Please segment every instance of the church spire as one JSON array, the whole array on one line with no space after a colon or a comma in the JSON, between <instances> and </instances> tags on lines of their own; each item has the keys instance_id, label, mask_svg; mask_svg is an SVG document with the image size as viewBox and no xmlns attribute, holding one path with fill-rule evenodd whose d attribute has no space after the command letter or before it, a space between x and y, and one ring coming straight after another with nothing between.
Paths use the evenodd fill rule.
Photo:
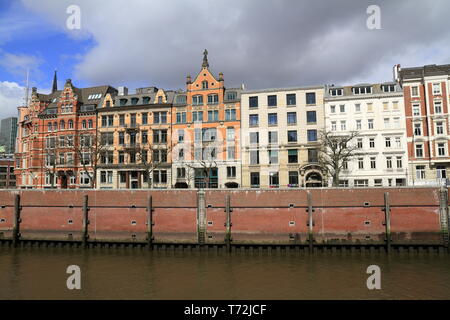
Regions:
<instances>
[{"instance_id":1,"label":"church spire","mask_svg":"<svg viewBox=\"0 0 450 320\"><path fill-rule=\"evenodd\" d=\"M57 87L57 72L55 69L53 82L52 89L52 93L56 92L58 90Z\"/></svg>"},{"instance_id":2,"label":"church spire","mask_svg":"<svg viewBox=\"0 0 450 320\"><path fill-rule=\"evenodd\" d=\"M203 58L202 68L209 68L208 57L207 59L208 52L206 48L203 53L204 57Z\"/></svg>"}]
</instances>

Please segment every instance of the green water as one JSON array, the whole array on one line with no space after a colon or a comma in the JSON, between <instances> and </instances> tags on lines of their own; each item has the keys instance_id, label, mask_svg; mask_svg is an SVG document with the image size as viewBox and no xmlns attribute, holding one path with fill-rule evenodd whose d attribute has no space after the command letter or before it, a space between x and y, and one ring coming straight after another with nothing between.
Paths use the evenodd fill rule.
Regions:
<instances>
[{"instance_id":1,"label":"green water","mask_svg":"<svg viewBox=\"0 0 450 320\"><path fill-rule=\"evenodd\" d=\"M260 255L215 253L163 252L149 252L144 249L95 249L89 250L58 248L0 248L0 299L274 299L450 299L450 255L395 255L350 256L318 254L314 256L290 254L274 255ZM69 265L78 265L81 269L81 290L69 290L65 284L69 275L65 272ZM365 283L370 275L365 272L369 265L378 265L381 270L381 290L369 290Z\"/></svg>"}]
</instances>

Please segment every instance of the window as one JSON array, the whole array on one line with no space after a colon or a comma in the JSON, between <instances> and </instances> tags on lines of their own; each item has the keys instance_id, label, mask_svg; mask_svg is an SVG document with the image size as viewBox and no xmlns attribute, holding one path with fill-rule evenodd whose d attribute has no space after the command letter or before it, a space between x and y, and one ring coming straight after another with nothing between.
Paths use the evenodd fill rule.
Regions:
<instances>
[{"instance_id":1,"label":"window","mask_svg":"<svg viewBox=\"0 0 450 320\"><path fill-rule=\"evenodd\" d=\"M337 89L330 89L329 91L331 96L342 96L343 94L343 89L341 88Z\"/></svg>"},{"instance_id":2,"label":"window","mask_svg":"<svg viewBox=\"0 0 450 320\"><path fill-rule=\"evenodd\" d=\"M390 119L388 118L384 118L384 128L388 128L387 129L391 127L390 124Z\"/></svg>"},{"instance_id":3,"label":"window","mask_svg":"<svg viewBox=\"0 0 450 320\"><path fill-rule=\"evenodd\" d=\"M250 132L250 144L255 144L256 146L259 142L259 132Z\"/></svg>"},{"instance_id":4,"label":"window","mask_svg":"<svg viewBox=\"0 0 450 320\"><path fill-rule=\"evenodd\" d=\"M364 169L364 159L362 158L358 158L358 168L360 169Z\"/></svg>"},{"instance_id":5,"label":"window","mask_svg":"<svg viewBox=\"0 0 450 320\"><path fill-rule=\"evenodd\" d=\"M275 95L268 95L267 99L267 103L269 107L273 107L277 106L277 96Z\"/></svg>"},{"instance_id":6,"label":"window","mask_svg":"<svg viewBox=\"0 0 450 320\"><path fill-rule=\"evenodd\" d=\"M386 157L386 165L387 169L392 169L392 157Z\"/></svg>"},{"instance_id":7,"label":"window","mask_svg":"<svg viewBox=\"0 0 450 320\"><path fill-rule=\"evenodd\" d=\"M383 105L383 111L388 111L388 102L384 102L382 103Z\"/></svg>"},{"instance_id":8,"label":"window","mask_svg":"<svg viewBox=\"0 0 450 320\"><path fill-rule=\"evenodd\" d=\"M444 132L443 122L436 122L436 134L443 134Z\"/></svg>"},{"instance_id":9,"label":"window","mask_svg":"<svg viewBox=\"0 0 450 320\"><path fill-rule=\"evenodd\" d=\"M269 175L269 186L272 187L279 187L279 173L277 172L270 172Z\"/></svg>"},{"instance_id":10,"label":"window","mask_svg":"<svg viewBox=\"0 0 450 320\"><path fill-rule=\"evenodd\" d=\"M184 131L183 129L179 129L178 132L178 142L183 142L184 140Z\"/></svg>"},{"instance_id":11,"label":"window","mask_svg":"<svg viewBox=\"0 0 450 320\"><path fill-rule=\"evenodd\" d=\"M416 157L419 158L423 157L423 145L421 144L417 144L415 147Z\"/></svg>"},{"instance_id":12,"label":"window","mask_svg":"<svg viewBox=\"0 0 450 320\"><path fill-rule=\"evenodd\" d=\"M193 111L192 114L192 121L195 122L202 122L203 120L203 111Z\"/></svg>"},{"instance_id":13,"label":"window","mask_svg":"<svg viewBox=\"0 0 450 320\"><path fill-rule=\"evenodd\" d=\"M218 114L219 114L218 110L208 110L208 121L213 122L219 121L218 120Z\"/></svg>"},{"instance_id":14,"label":"window","mask_svg":"<svg viewBox=\"0 0 450 320\"><path fill-rule=\"evenodd\" d=\"M113 145L114 143L114 133L112 132L107 132L105 133L101 133L101 141L102 145Z\"/></svg>"},{"instance_id":15,"label":"window","mask_svg":"<svg viewBox=\"0 0 450 320\"><path fill-rule=\"evenodd\" d=\"M148 133L145 129L145 131L142 131L141 134L141 141L144 145L145 144L148 142Z\"/></svg>"},{"instance_id":16,"label":"window","mask_svg":"<svg viewBox=\"0 0 450 320\"><path fill-rule=\"evenodd\" d=\"M125 141L125 136L123 131L121 132L119 132L119 145L124 145Z\"/></svg>"},{"instance_id":17,"label":"window","mask_svg":"<svg viewBox=\"0 0 450 320\"><path fill-rule=\"evenodd\" d=\"M47 131L51 132L52 130L52 123L48 123L48 129L47 127L48 130Z\"/></svg>"},{"instance_id":18,"label":"window","mask_svg":"<svg viewBox=\"0 0 450 320\"><path fill-rule=\"evenodd\" d=\"M297 142L297 131L295 130L291 130L287 132L288 140L288 142Z\"/></svg>"},{"instance_id":19,"label":"window","mask_svg":"<svg viewBox=\"0 0 450 320\"><path fill-rule=\"evenodd\" d=\"M402 158L401 156L397 156L396 159L396 165L398 169L401 169L403 167L403 163Z\"/></svg>"},{"instance_id":20,"label":"window","mask_svg":"<svg viewBox=\"0 0 450 320\"><path fill-rule=\"evenodd\" d=\"M399 109L398 106L398 101L394 101L392 102L393 104L393 110L398 110Z\"/></svg>"},{"instance_id":21,"label":"window","mask_svg":"<svg viewBox=\"0 0 450 320\"><path fill-rule=\"evenodd\" d=\"M349 184L348 180L339 180L339 187L349 187Z\"/></svg>"},{"instance_id":22,"label":"window","mask_svg":"<svg viewBox=\"0 0 450 320\"><path fill-rule=\"evenodd\" d=\"M371 169L376 169L376 157L370 157L370 165Z\"/></svg>"},{"instance_id":23,"label":"window","mask_svg":"<svg viewBox=\"0 0 450 320\"><path fill-rule=\"evenodd\" d=\"M446 179L446 167L444 166L437 166L436 168L437 178L440 179Z\"/></svg>"},{"instance_id":24,"label":"window","mask_svg":"<svg viewBox=\"0 0 450 320\"><path fill-rule=\"evenodd\" d=\"M202 81L202 89L207 89L208 87L208 82L206 81Z\"/></svg>"},{"instance_id":25,"label":"window","mask_svg":"<svg viewBox=\"0 0 450 320\"><path fill-rule=\"evenodd\" d=\"M361 130L362 128L362 126L361 121L363 120L356 120L356 128L357 130Z\"/></svg>"},{"instance_id":26,"label":"window","mask_svg":"<svg viewBox=\"0 0 450 320\"><path fill-rule=\"evenodd\" d=\"M374 186L377 187L381 187L382 185L382 179L374 179Z\"/></svg>"},{"instance_id":27,"label":"window","mask_svg":"<svg viewBox=\"0 0 450 320\"><path fill-rule=\"evenodd\" d=\"M179 123L186 123L186 112L177 112L176 115L176 122Z\"/></svg>"},{"instance_id":28,"label":"window","mask_svg":"<svg viewBox=\"0 0 450 320\"><path fill-rule=\"evenodd\" d=\"M382 86L383 92L394 92L395 90L395 85L384 85Z\"/></svg>"},{"instance_id":29,"label":"window","mask_svg":"<svg viewBox=\"0 0 450 320\"><path fill-rule=\"evenodd\" d=\"M417 166L416 167L416 177L418 180L422 180L425 179L425 166L421 165Z\"/></svg>"},{"instance_id":30,"label":"window","mask_svg":"<svg viewBox=\"0 0 450 320\"><path fill-rule=\"evenodd\" d=\"M119 151L118 161L120 165L121 164L125 162L125 158L124 153L123 151Z\"/></svg>"},{"instance_id":31,"label":"window","mask_svg":"<svg viewBox=\"0 0 450 320\"><path fill-rule=\"evenodd\" d=\"M277 114L275 113L269 113L268 116L268 124L271 125L277 125Z\"/></svg>"},{"instance_id":32,"label":"window","mask_svg":"<svg viewBox=\"0 0 450 320\"><path fill-rule=\"evenodd\" d=\"M316 149L308 149L308 163L318 163L318 150Z\"/></svg>"},{"instance_id":33,"label":"window","mask_svg":"<svg viewBox=\"0 0 450 320\"><path fill-rule=\"evenodd\" d=\"M434 95L438 95L441 94L441 84L439 83L434 83L433 86L433 93Z\"/></svg>"},{"instance_id":34,"label":"window","mask_svg":"<svg viewBox=\"0 0 450 320\"><path fill-rule=\"evenodd\" d=\"M83 185L89 185L90 183L90 177L88 173L83 171L84 172L80 172L80 184Z\"/></svg>"},{"instance_id":35,"label":"window","mask_svg":"<svg viewBox=\"0 0 450 320\"><path fill-rule=\"evenodd\" d=\"M420 96L419 95L418 87L417 86L413 86L412 88L411 86L411 96L416 97Z\"/></svg>"},{"instance_id":36,"label":"window","mask_svg":"<svg viewBox=\"0 0 450 320\"><path fill-rule=\"evenodd\" d=\"M307 130L307 138L308 142L312 142L317 141L317 130Z\"/></svg>"},{"instance_id":37,"label":"window","mask_svg":"<svg viewBox=\"0 0 450 320\"><path fill-rule=\"evenodd\" d=\"M251 96L253 97L249 97L249 107L252 108L257 108L258 106L258 96Z\"/></svg>"},{"instance_id":38,"label":"window","mask_svg":"<svg viewBox=\"0 0 450 320\"><path fill-rule=\"evenodd\" d=\"M163 124L167 123L167 112L154 112L153 115L153 123L156 124Z\"/></svg>"},{"instance_id":39,"label":"window","mask_svg":"<svg viewBox=\"0 0 450 320\"><path fill-rule=\"evenodd\" d=\"M257 150L251 150L250 153L250 164L255 165L255 164L259 164L259 151Z\"/></svg>"},{"instance_id":40,"label":"window","mask_svg":"<svg viewBox=\"0 0 450 320\"><path fill-rule=\"evenodd\" d=\"M331 131L336 131L337 129L336 121L332 121L331 124Z\"/></svg>"},{"instance_id":41,"label":"window","mask_svg":"<svg viewBox=\"0 0 450 320\"><path fill-rule=\"evenodd\" d=\"M413 115L414 116L420 116L420 104L416 103L412 105Z\"/></svg>"},{"instance_id":42,"label":"window","mask_svg":"<svg viewBox=\"0 0 450 320\"><path fill-rule=\"evenodd\" d=\"M357 187L368 187L368 180L366 179L360 179L362 180L357 179L359 180L354 180L354 186Z\"/></svg>"},{"instance_id":43,"label":"window","mask_svg":"<svg viewBox=\"0 0 450 320\"><path fill-rule=\"evenodd\" d=\"M269 131L268 134L268 140L269 144L274 144L278 143L278 132L276 131Z\"/></svg>"},{"instance_id":44,"label":"window","mask_svg":"<svg viewBox=\"0 0 450 320\"><path fill-rule=\"evenodd\" d=\"M208 96L208 104L218 104L219 101L218 96L217 94L211 94L209 95Z\"/></svg>"},{"instance_id":45,"label":"window","mask_svg":"<svg viewBox=\"0 0 450 320\"><path fill-rule=\"evenodd\" d=\"M228 121L235 121L236 119L236 109L226 109L225 112L225 120Z\"/></svg>"},{"instance_id":46,"label":"window","mask_svg":"<svg viewBox=\"0 0 450 320\"><path fill-rule=\"evenodd\" d=\"M414 135L417 136L421 136L422 132L421 134L421 123L414 123Z\"/></svg>"},{"instance_id":47,"label":"window","mask_svg":"<svg viewBox=\"0 0 450 320\"><path fill-rule=\"evenodd\" d=\"M362 138L358 138L357 141L357 147L358 149L362 149L363 147L363 140Z\"/></svg>"},{"instance_id":48,"label":"window","mask_svg":"<svg viewBox=\"0 0 450 320\"><path fill-rule=\"evenodd\" d=\"M367 103L367 111L369 112L373 112L373 103Z\"/></svg>"},{"instance_id":49,"label":"window","mask_svg":"<svg viewBox=\"0 0 450 320\"><path fill-rule=\"evenodd\" d=\"M440 101L434 101L434 106L436 115L437 114L441 114L442 112L442 102Z\"/></svg>"},{"instance_id":50,"label":"window","mask_svg":"<svg viewBox=\"0 0 450 320\"><path fill-rule=\"evenodd\" d=\"M195 105L203 105L203 96L201 95L196 95L192 97L192 104Z\"/></svg>"},{"instance_id":51,"label":"window","mask_svg":"<svg viewBox=\"0 0 450 320\"><path fill-rule=\"evenodd\" d=\"M178 159L180 160L184 160L184 149L182 148L180 148L178 152Z\"/></svg>"},{"instance_id":52,"label":"window","mask_svg":"<svg viewBox=\"0 0 450 320\"><path fill-rule=\"evenodd\" d=\"M125 116L124 114L120 114L119 117L119 125L123 126L125 123ZM104 121L103 120L103 115L102 118L102 126L107 126L105 125L107 124L103 125Z\"/></svg>"},{"instance_id":53,"label":"window","mask_svg":"<svg viewBox=\"0 0 450 320\"><path fill-rule=\"evenodd\" d=\"M364 94L368 94L372 93L372 87L368 86L365 86L361 87L355 87L353 88L353 92L355 95Z\"/></svg>"},{"instance_id":54,"label":"window","mask_svg":"<svg viewBox=\"0 0 450 320\"><path fill-rule=\"evenodd\" d=\"M268 150L269 162L269 164L277 164L278 162L278 150Z\"/></svg>"},{"instance_id":55,"label":"window","mask_svg":"<svg viewBox=\"0 0 450 320\"><path fill-rule=\"evenodd\" d=\"M345 120L340 122L341 126L341 130L344 131L346 130L346 121Z\"/></svg>"},{"instance_id":56,"label":"window","mask_svg":"<svg viewBox=\"0 0 450 320\"><path fill-rule=\"evenodd\" d=\"M232 166L228 166L227 169L227 178L235 178L236 176L236 167Z\"/></svg>"},{"instance_id":57,"label":"window","mask_svg":"<svg viewBox=\"0 0 450 320\"><path fill-rule=\"evenodd\" d=\"M395 117L393 121L393 127L396 128L400 128L400 119L399 117Z\"/></svg>"},{"instance_id":58,"label":"window","mask_svg":"<svg viewBox=\"0 0 450 320\"><path fill-rule=\"evenodd\" d=\"M86 120L83 120L82 123L82 129L86 129L87 128L87 124Z\"/></svg>"},{"instance_id":59,"label":"window","mask_svg":"<svg viewBox=\"0 0 450 320\"><path fill-rule=\"evenodd\" d=\"M292 150L288 150L288 163L298 163L298 153L297 149L290 149Z\"/></svg>"},{"instance_id":60,"label":"window","mask_svg":"<svg viewBox=\"0 0 450 320\"><path fill-rule=\"evenodd\" d=\"M176 101L177 104L186 104L187 98L185 95L179 95L181 96L177 96Z\"/></svg>"},{"instance_id":61,"label":"window","mask_svg":"<svg viewBox=\"0 0 450 320\"><path fill-rule=\"evenodd\" d=\"M287 124L296 124L297 122L296 112L288 112L287 115Z\"/></svg>"},{"instance_id":62,"label":"window","mask_svg":"<svg viewBox=\"0 0 450 320\"><path fill-rule=\"evenodd\" d=\"M307 123L316 123L317 121L316 115L316 111L307 111Z\"/></svg>"},{"instance_id":63,"label":"window","mask_svg":"<svg viewBox=\"0 0 450 320\"><path fill-rule=\"evenodd\" d=\"M296 94L286 94L286 104L289 106L296 105Z\"/></svg>"},{"instance_id":64,"label":"window","mask_svg":"<svg viewBox=\"0 0 450 320\"><path fill-rule=\"evenodd\" d=\"M438 156L445 156L445 144L443 143L439 143L437 144L438 148Z\"/></svg>"},{"instance_id":65,"label":"window","mask_svg":"<svg viewBox=\"0 0 450 320\"><path fill-rule=\"evenodd\" d=\"M233 91L229 92L227 92L226 95L226 100L236 100L237 98L237 93Z\"/></svg>"},{"instance_id":66,"label":"window","mask_svg":"<svg viewBox=\"0 0 450 320\"><path fill-rule=\"evenodd\" d=\"M93 122L90 118L90 120L88 120L88 128L93 128Z\"/></svg>"},{"instance_id":67,"label":"window","mask_svg":"<svg viewBox=\"0 0 450 320\"><path fill-rule=\"evenodd\" d=\"M401 138L399 137L395 137L396 148L401 148Z\"/></svg>"},{"instance_id":68,"label":"window","mask_svg":"<svg viewBox=\"0 0 450 320\"><path fill-rule=\"evenodd\" d=\"M143 125L144 125L148 123L148 113L142 113L141 117L141 121Z\"/></svg>"},{"instance_id":69,"label":"window","mask_svg":"<svg viewBox=\"0 0 450 320\"><path fill-rule=\"evenodd\" d=\"M186 168L177 168L177 178L185 178L186 176Z\"/></svg>"},{"instance_id":70,"label":"window","mask_svg":"<svg viewBox=\"0 0 450 320\"><path fill-rule=\"evenodd\" d=\"M336 113L336 106L335 105L331 105L330 108L330 113Z\"/></svg>"},{"instance_id":71,"label":"window","mask_svg":"<svg viewBox=\"0 0 450 320\"><path fill-rule=\"evenodd\" d=\"M167 143L167 130L153 130L153 143Z\"/></svg>"},{"instance_id":72,"label":"window","mask_svg":"<svg viewBox=\"0 0 450 320\"><path fill-rule=\"evenodd\" d=\"M345 105L341 105L339 106L340 110L340 113L345 113Z\"/></svg>"},{"instance_id":73,"label":"window","mask_svg":"<svg viewBox=\"0 0 450 320\"><path fill-rule=\"evenodd\" d=\"M289 174L289 182L288 187L298 187L299 185L299 181L298 172L296 171L289 171L288 176Z\"/></svg>"},{"instance_id":74,"label":"window","mask_svg":"<svg viewBox=\"0 0 450 320\"><path fill-rule=\"evenodd\" d=\"M250 173L250 177L251 187L254 188L259 188L260 184L260 176L259 172L252 172Z\"/></svg>"},{"instance_id":75,"label":"window","mask_svg":"<svg viewBox=\"0 0 450 320\"><path fill-rule=\"evenodd\" d=\"M235 146L231 145L233 146L227 146L227 159L230 160L234 160L235 158Z\"/></svg>"},{"instance_id":76,"label":"window","mask_svg":"<svg viewBox=\"0 0 450 320\"><path fill-rule=\"evenodd\" d=\"M385 146L386 148L390 148L391 146L391 138L389 137L385 137Z\"/></svg>"},{"instance_id":77,"label":"window","mask_svg":"<svg viewBox=\"0 0 450 320\"><path fill-rule=\"evenodd\" d=\"M233 127L228 127L227 130L227 141L234 141L235 139L235 128Z\"/></svg>"},{"instance_id":78,"label":"window","mask_svg":"<svg viewBox=\"0 0 450 320\"><path fill-rule=\"evenodd\" d=\"M309 92L311 93L306 93L306 104L309 105L315 105L316 103L316 96L315 92Z\"/></svg>"},{"instance_id":79,"label":"window","mask_svg":"<svg viewBox=\"0 0 450 320\"><path fill-rule=\"evenodd\" d=\"M355 112L361 112L361 106L358 102L358 104L355 104Z\"/></svg>"},{"instance_id":80,"label":"window","mask_svg":"<svg viewBox=\"0 0 450 320\"><path fill-rule=\"evenodd\" d=\"M60 130L64 130L65 128L65 124L64 120L61 120L60 123Z\"/></svg>"},{"instance_id":81,"label":"window","mask_svg":"<svg viewBox=\"0 0 450 320\"><path fill-rule=\"evenodd\" d=\"M348 170L348 161L347 160L343 160L342 165L342 169L344 170Z\"/></svg>"}]
</instances>

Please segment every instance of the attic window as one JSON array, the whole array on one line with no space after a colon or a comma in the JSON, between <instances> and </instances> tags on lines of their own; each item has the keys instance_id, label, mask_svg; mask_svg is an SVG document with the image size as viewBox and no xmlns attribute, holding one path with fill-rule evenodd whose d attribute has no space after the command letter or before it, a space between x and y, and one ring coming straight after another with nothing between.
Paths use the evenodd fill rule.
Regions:
<instances>
[{"instance_id":1,"label":"attic window","mask_svg":"<svg viewBox=\"0 0 450 320\"><path fill-rule=\"evenodd\" d=\"M131 100L131 104L134 105L136 105L138 103L139 99L137 98L132 98Z\"/></svg>"},{"instance_id":2,"label":"attic window","mask_svg":"<svg viewBox=\"0 0 450 320\"><path fill-rule=\"evenodd\" d=\"M362 94L368 94L372 93L372 87L370 86L363 86L361 87L353 87L353 92L355 95Z\"/></svg>"},{"instance_id":3,"label":"attic window","mask_svg":"<svg viewBox=\"0 0 450 320\"><path fill-rule=\"evenodd\" d=\"M150 97L146 97L148 96L144 97L143 98L143 104L148 104L150 101Z\"/></svg>"},{"instance_id":4,"label":"attic window","mask_svg":"<svg viewBox=\"0 0 450 320\"><path fill-rule=\"evenodd\" d=\"M88 96L88 100L100 99L101 98L101 94L92 94Z\"/></svg>"},{"instance_id":5,"label":"attic window","mask_svg":"<svg viewBox=\"0 0 450 320\"><path fill-rule=\"evenodd\" d=\"M122 106L126 105L127 101L127 99L120 99L120 106Z\"/></svg>"},{"instance_id":6,"label":"attic window","mask_svg":"<svg viewBox=\"0 0 450 320\"><path fill-rule=\"evenodd\" d=\"M382 88L383 88L383 92L395 92L395 85L383 85Z\"/></svg>"},{"instance_id":7,"label":"attic window","mask_svg":"<svg viewBox=\"0 0 450 320\"><path fill-rule=\"evenodd\" d=\"M207 89L208 87L208 82L207 81L203 81L202 83L202 87L203 89Z\"/></svg>"},{"instance_id":8,"label":"attic window","mask_svg":"<svg viewBox=\"0 0 450 320\"><path fill-rule=\"evenodd\" d=\"M330 95L333 96L342 96L343 94L343 89L341 88L339 89L330 89Z\"/></svg>"},{"instance_id":9,"label":"attic window","mask_svg":"<svg viewBox=\"0 0 450 320\"><path fill-rule=\"evenodd\" d=\"M227 100L235 100L237 95L236 92L227 92L226 97Z\"/></svg>"}]
</instances>

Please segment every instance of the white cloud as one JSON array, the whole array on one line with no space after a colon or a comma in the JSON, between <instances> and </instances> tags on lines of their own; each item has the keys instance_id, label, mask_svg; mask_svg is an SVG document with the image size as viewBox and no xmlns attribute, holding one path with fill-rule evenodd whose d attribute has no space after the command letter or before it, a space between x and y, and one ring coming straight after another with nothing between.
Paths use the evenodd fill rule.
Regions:
<instances>
[{"instance_id":1,"label":"white cloud","mask_svg":"<svg viewBox=\"0 0 450 320\"><path fill-rule=\"evenodd\" d=\"M40 58L32 55L20 54L15 54L7 52L0 49L0 66L10 73L17 76L24 77L26 74L27 70L38 70L39 66L44 61Z\"/></svg>"},{"instance_id":2,"label":"white cloud","mask_svg":"<svg viewBox=\"0 0 450 320\"><path fill-rule=\"evenodd\" d=\"M24 104L24 98L25 92L24 87L21 87L18 83L14 82L4 81L0 81L0 119L13 116L17 116L18 112L17 107Z\"/></svg>"},{"instance_id":3,"label":"white cloud","mask_svg":"<svg viewBox=\"0 0 450 320\"><path fill-rule=\"evenodd\" d=\"M21 0L31 9L38 12L73 37L92 36L96 44L85 53L75 68L75 76L94 84L130 85L137 82L143 82L165 88L183 88L186 74L195 75L200 69L203 48L207 48L210 53L210 66L214 73L223 72L227 86L245 83L248 88L276 87L332 83L387 81L391 80L391 66L397 63L419 65L430 63L448 63L448 46L441 42L450 38L447 20L450 2L443 0L428 2L417 0L380 1L382 30L369 30L366 26L368 0L360 1L277 1L241 0L237 1L169 0L159 1L135 0L97 1L79 0ZM66 29L66 9L71 3L81 7L81 30L74 32Z\"/></svg>"}]
</instances>

